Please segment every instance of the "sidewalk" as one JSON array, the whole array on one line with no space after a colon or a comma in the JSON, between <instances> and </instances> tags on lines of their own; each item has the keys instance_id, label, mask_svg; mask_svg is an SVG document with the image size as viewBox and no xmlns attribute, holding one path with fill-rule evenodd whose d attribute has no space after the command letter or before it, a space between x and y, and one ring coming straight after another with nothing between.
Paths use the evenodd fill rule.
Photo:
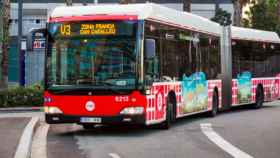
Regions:
<instances>
[{"instance_id":1,"label":"sidewalk","mask_svg":"<svg viewBox=\"0 0 280 158\"><path fill-rule=\"evenodd\" d=\"M40 112L44 111L44 108L42 107L10 107L8 108L0 108L0 113L11 113L26 112Z\"/></svg>"},{"instance_id":2,"label":"sidewalk","mask_svg":"<svg viewBox=\"0 0 280 158\"><path fill-rule=\"evenodd\" d=\"M0 155L1 158L13 158L16 150L23 131L30 120L30 118L20 117L22 118L0 118L0 136L1 140Z\"/></svg>"}]
</instances>

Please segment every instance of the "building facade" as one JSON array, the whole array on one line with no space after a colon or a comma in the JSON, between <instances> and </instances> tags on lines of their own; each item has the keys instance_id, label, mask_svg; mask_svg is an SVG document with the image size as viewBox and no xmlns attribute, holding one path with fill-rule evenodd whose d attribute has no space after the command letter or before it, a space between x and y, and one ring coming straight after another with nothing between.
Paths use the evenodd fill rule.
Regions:
<instances>
[{"instance_id":1,"label":"building facade","mask_svg":"<svg viewBox=\"0 0 280 158\"><path fill-rule=\"evenodd\" d=\"M65 0L24 0L23 7L23 37L33 28L42 28L46 26L47 18L48 16L55 7L65 5ZM18 25L18 5L16 0L11 0L11 24L10 29L11 41L9 57L9 83L17 83L19 79L18 73L20 64L18 61L17 43ZM38 50L31 52L22 51L25 53L25 59L23 64L25 68L23 69L25 70L23 74L25 78L26 85L31 85L42 81L44 72L44 53L43 49L38 49ZM227 11L233 15L233 5L231 0L192 0L191 7L191 12L194 14L205 17L209 19L215 15L215 10L219 7ZM182 11L183 9L183 5L182 0L135 0L139 3L148 3L146 2L158 3L174 9ZM119 3L119 0L75 0L73 5L91 5Z\"/></svg>"}]
</instances>

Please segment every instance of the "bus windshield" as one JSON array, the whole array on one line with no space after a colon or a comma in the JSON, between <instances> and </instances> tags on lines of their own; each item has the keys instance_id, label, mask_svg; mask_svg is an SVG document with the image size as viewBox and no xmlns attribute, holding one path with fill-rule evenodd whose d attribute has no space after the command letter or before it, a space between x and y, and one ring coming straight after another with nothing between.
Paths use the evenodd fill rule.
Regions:
<instances>
[{"instance_id":1,"label":"bus windshield","mask_svg":"<svg viewBox=\"0 0 280 158\"><path fill-rule=\"evenodd\" d=\"M47 88L51 90L72 88L96 88L101 89L105 87L112 89L134 89L136 84L137 47L136 22L132 21L122 21L120 22L90 22L61 23L54 23L49 25L49 42L47 66Z\"/></svg>"}]
</instances>

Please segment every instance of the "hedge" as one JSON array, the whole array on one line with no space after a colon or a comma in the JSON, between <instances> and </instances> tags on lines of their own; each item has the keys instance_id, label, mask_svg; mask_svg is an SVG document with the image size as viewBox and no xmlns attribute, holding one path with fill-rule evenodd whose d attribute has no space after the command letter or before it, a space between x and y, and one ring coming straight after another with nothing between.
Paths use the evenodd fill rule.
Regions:
<instances>
[{"instance_id":1,"label":"hedge","mask_svg":"<svg viewBox=\"0 0 280 158\"><path fill-rule=\"evenodd\" d=\"M35 85L37 86L27 87L20 87L10 88L7 90L1 91L0 94L0 107L16 107L25 106L23 107L30 106L42 106L43 104L43 89L41 86Z\"/></svg>"}]
</instances>

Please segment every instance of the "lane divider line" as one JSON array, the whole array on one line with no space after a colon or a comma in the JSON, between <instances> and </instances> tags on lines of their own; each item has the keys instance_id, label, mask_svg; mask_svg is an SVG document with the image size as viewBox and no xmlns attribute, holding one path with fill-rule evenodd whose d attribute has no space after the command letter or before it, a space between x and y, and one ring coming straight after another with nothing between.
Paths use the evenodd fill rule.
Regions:
<instances>
[{"instance_id":1,"label":"lane divider line","mask_svg":"<svg viewBox=\"0 0 280 158\"><path fill-rule=\"evenodd\" d=\"M118 154L114 153L109 153L109 157L110 156L113 158L121 158Z\"/></svg>"},{"instance_id":2,"label":"lane divider line","mask_svg":"<svg viewBox=\"0 0 280 158\"><path fill-rule=\"evenodd\" d=\"M47 158L47 136L50 125L48 124L43 124L39 126L35 133L33 140L31 152L31 157L29 158Z\"/></svg>"},{"instance_id":3,"label":"lane divider line","mask_svg":"<svg viewBox=\"0 0 280 158\"><path fill-rule=\"evenodd\" d=\"M32 139L35 127L35 126L39 120L39 118L37 117L32 117L30 121L29 122L26 127L25 127L20 139L15 153L14 158L29 158L30 156L30 152L32 143Z\"/></svg>"},{"instance_id":4,"label":"lane divider line","mask_svg":"<svg viewBox=\"0 0 280 158\"><path fill-rule=\"evenodd\" d=\"M203 123L205 124L200 124L201 129L204 134L214 143L223 150L235 158L253 158L252 156L246 153L234 146L224 139L217 133L213 130L212 125L213 124L207 123Z\"/></svg>"}]
</instances>

